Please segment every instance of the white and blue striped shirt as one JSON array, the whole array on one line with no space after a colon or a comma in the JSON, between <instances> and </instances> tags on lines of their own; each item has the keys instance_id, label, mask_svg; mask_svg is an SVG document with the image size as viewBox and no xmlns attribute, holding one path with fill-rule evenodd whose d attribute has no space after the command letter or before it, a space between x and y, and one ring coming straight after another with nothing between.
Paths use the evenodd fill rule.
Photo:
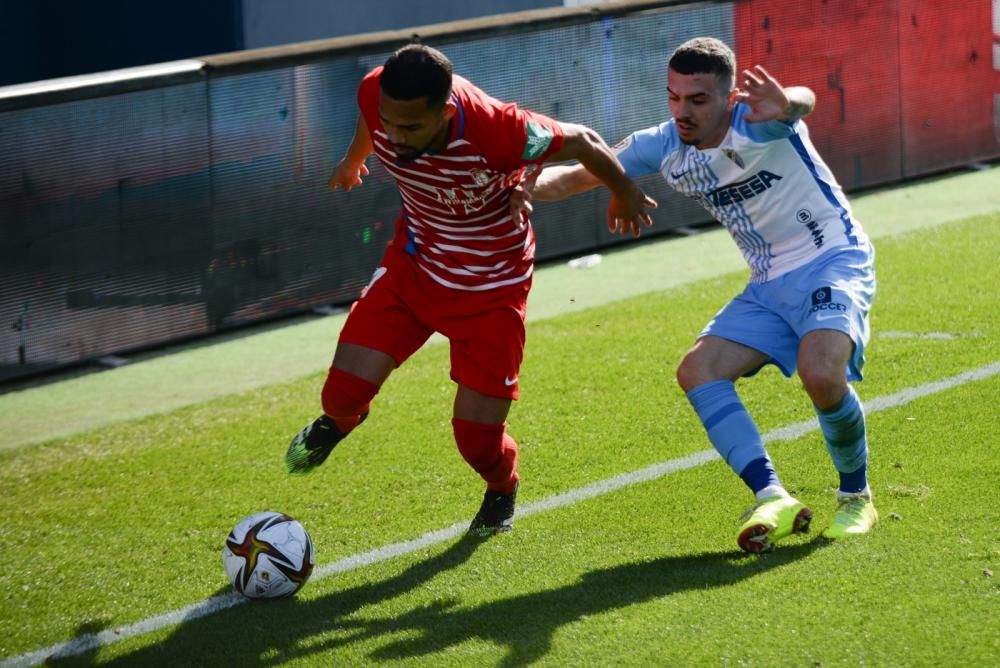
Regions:
<instances>
[{"instance_id":1,"label":"white and blue striped shirt","mask_svg":"<svg viewBox=\"0 0 1000 668\"><path fill-rule=\"evenodd\" d=\"M830 250L868 245L868 238L854 217L841 188L811 142L804 121L749 123L743 117L751 109L741 102L734 107L729 130L719 146L703 150L680 142L674 120L632 134L614 148L628 175L634 178L659 171L673 189L697 201L728 229L752 271L751 283L766 282L801 266Z\"/></svg>"}]
</instances>

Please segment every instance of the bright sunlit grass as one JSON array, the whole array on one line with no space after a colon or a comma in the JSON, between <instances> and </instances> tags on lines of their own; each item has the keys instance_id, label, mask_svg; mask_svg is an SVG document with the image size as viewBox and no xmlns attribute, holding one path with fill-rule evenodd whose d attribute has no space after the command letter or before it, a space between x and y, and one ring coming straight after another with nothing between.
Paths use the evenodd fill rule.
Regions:
<instances>
[{"instance_id":1,"label":"bright sunlit grass","mask_svg":"<svg viewBox=\"0 0 1000 668\"><path fill-rule=\"evenodd\" d=\"M444 665L635 665L745 664L756 665L990 665L1000 660L1000 587L994 574L1000 567L1000 460L996 457L999 374L870 415L871 475L882 523L871 536L833 545L815 537L832 517L836 476L818 432L769 447L782 480L815 511L814 536L793 537L768 556L743 556L735 546L736 519L753 500L738 478L719 461L517 521L513 534L482 542L455 540L310 584L292 601L245 605L106 647L68 662L119 662L135 665L334 665L393 662ZM367 421L312 477L288 478L282 462L287 441L316 414L322 374L0 455L0 555L6 571L0 659L197 603L228 587L219 556L222 542L235 521L257 510L282 510L303 522L315 540L319 565L472 518L483 487L454 449L449 422L454 385L448 379L446 346L425 348L386 384ZM678 361L708 318L743 286L739 273L531 324L520 400L510 417L510 431L521 445L521 504L710 447L673 376ZM996 250L1000 245L1000 213L879 242L879 285L862 399L873 399L1000 361ZM800 384L770 369L738 388L763 433L813 416Z\"/></svg>"}]
</instances>

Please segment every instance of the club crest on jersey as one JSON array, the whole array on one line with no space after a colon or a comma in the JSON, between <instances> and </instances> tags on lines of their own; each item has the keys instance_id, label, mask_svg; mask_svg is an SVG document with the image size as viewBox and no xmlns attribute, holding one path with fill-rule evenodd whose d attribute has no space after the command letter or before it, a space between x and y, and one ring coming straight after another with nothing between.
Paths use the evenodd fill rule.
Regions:
<instances>
[{"instance_id":1,"label":"club crest on jersey","mask_svg":"<svg viewBox=\"0 0 1000 668\"><path fill-rule=\"evenodd\" d=\"M739 154L735 150L731 148L723 148L722 153L738 166L742 169L745 168L745 164L743 160Z\"/></svg>"},{"instance_id":2,"label":"club crest on jersey","mask_svg":"<svg viewBox=\"0 0 1000 668\"><path fill-rule=\"evenodd\" d=\"M469 171L475 185L482 187L489 183L491 177L489 173L483 170L475 169Z\"/></svg>"},{"instance_id":3,"label":"club crest on jersey","mask_svg":"<svg viewBox=\"0 0 1000 668\"><path fill-rule=\"evenodd\" d=\"M626 149L632 144L633 140L633 135L628 135L612 147L612 149L616 155L620 153Z\"/></svg>"}]
</instances>

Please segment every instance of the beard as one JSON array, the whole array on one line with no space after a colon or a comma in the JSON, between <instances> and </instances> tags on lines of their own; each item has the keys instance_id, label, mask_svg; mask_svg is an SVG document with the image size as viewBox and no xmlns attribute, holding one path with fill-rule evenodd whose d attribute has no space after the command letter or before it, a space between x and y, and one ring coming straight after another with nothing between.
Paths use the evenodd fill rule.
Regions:
<instances>
[{"instance_id":1,"label":"beard","mask_svg":"<svg viewBox=\"0 0 1000 668\"><path fill-rule=\"evenodd\" d=\"M700 141L700 137L693 133L697 132L697 127L692 127L689 129L684 130L679 126L677 127L678 133L678 138L684 145L697 145ZM682 119L680 122L690 126L694 125L685 119Z\"/></svg>"},{"instance_id":2,"label":"beard","mask_svg":"<svg viewBox=\"0 0 1000 668\"><path fill-rule=\"evenodd\" d=\"M422 149L406 145L394 145L390 144L398 159L405 162L410 162L417 159L427 151L427 146Z\"/></svg>"}]
</instances>

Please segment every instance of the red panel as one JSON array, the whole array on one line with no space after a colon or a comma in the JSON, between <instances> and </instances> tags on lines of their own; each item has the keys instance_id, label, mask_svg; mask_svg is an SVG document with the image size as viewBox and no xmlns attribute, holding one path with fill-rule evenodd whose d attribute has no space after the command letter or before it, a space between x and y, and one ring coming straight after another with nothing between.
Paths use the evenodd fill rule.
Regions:
<instances>
[{"instance_id":1,"label":"red panel","mask_svg":"<svg viewBox=\"0 0 1000 668\"><path fill-rule=\"evenodd\" d=\"M995 125L994 96L1000 93L1000 76L993 66L993 48L992 9L990 0L965 0L958 10L956 5L938 0L899 0L900 68L900 78L903 90L902 105L904 174L908 176L946 168L976 160L1000 157L1000 146Z\"/></svg>"},{"instance_id":2,"label":"red panel","mask_svg":"<svg viewBox=\"0 0 1000 668\"><path fill-rule=\"evenodd\" d=\"M749 0L735 4L736 50L740 69L760 63L784 85L807 85L817 93L817 108L807 119L813 142L845 188L856 188L896 180L902 176L898 70L896 66L899 47L897 29L896 0L799 0Z\"/></svg>"}]
</instances>

